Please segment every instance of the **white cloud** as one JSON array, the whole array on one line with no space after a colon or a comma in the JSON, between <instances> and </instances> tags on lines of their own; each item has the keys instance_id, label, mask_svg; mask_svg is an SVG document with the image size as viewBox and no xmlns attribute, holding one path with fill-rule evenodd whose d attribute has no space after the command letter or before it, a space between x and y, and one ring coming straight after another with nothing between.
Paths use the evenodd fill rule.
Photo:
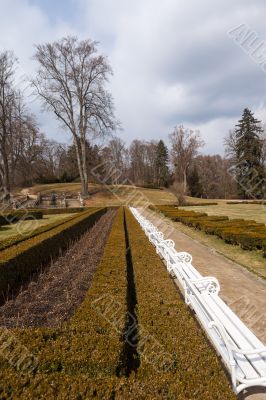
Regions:
<instances>
[{"instance_id":1,"label":"white cloud","mask_svg":"<svg viewBox=\"0 0 266 400\"><path fill-rule=\"evenodd\" d=\"M230 38L226 32L244 22L258 33L259 37L266 40L266 27L263 19L266 9L264 0L236 0L232 2L228 0L189 0L111 0L90 0L62 1L62 13L58 14L58 18L53 18L46 11L25 0L0 0L0 12L4 17L0 29L1 47L13 48L21 61L22 68L31 73L35 67L30 59L33 53L33 43L54 40L64 35L73 33L101 41L99 49L108 55L115 74L110 83L115 100L118 116L124 127L123 137L128 141L135 137L146 139L159 138L167 139L174 125L185 124L190 127L200 129L206 142L205 152L223 152L223 137L240 116L244 107L249 106L256 109L264 98L266 77L258 65L253 62ZM41 120L49 135L54 135L57 126L50 116L42 115ZM72 6L79 15L71 25L64 15L64 8ZM264 107L260 107L260 118L266 120ZM39 104L33 105L34 112L38 112Z\"/></svg>"}]
</instances>

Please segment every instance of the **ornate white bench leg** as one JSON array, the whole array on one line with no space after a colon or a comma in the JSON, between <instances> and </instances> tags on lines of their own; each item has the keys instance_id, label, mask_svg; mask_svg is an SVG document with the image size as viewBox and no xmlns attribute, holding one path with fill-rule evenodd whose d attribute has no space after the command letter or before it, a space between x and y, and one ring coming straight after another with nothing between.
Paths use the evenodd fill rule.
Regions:
<instances>
[{"instance_id":1,"label":"ornate white bench leg","mask_svg":"<svg viewBox=\"0 0 266 400\"><path fill-rule=\"evenodd\" d=\"M189 298L190 291L185 282L184 281L184 285L183 285L185 293L185 301L186 305L190 305L191 304L190 297Z\"/></svg>"},{"instance_id":2,"label":"ornate white bench leg","mask_svg":"<svg viewBox=\"0 0 266 400\"><path fill-rule=\"evenodd\" d=\"M211 321L209 324L209 328L211 329L215 328L218 333L222 339L225 345L228 352L229 363L231 371L231 377L233 389L235 393L240 393L238 392L237 381L236 368L237 366L232 349L232 347L229 341L225 330L223 326L217 321Z\"/></svg>"}]
</instances>

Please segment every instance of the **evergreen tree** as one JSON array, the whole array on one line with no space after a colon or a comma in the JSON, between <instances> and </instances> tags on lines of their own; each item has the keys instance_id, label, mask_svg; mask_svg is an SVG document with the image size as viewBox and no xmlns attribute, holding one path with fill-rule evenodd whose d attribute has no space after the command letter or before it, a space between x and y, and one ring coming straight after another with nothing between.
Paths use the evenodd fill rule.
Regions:
<instances>
[{"instance_id":1,"label":"evergreen tree","mask_svg":"<svg viewBox=\"0 0 266 400\"><path fill-rule=\"evenodd\" d=\"M156 158L155 162L156 170L156 175L157 185L160 186L168 186L169 176L169 169L168 165L169 161L168 149L167 148L162 140L161 139L158 143L156 151Z\"/></svg>"},{"instance_id":2,"label":"evergreen tree","mask_svg":"<svg viewBox=\"0 0 266 400\"><path fill-rule=\"evenodd\" d=\"M201 197L202 195L203 189L200 180L197 168L196 169L196 165L194 165L194 167L191 173L188 177L188 185L190 190L191 196L196 197Z\"/></svg>"},{"instance_id":3,"label":"evergreen tree","mask_svg":"<svg viewBox=\"0 0 266 400\"><path fill-rule=\"evenodd\" d=\"M241 197L246 198L262 197L265 183L264 176L262 156L263 151L262 132L261 122L255 118L252 112L248 108L244 109L242 117L236 126L235 133L235 159L236 163L235 170L235 174L238 186L239 194Z\"/></svg>"}]
</instances>

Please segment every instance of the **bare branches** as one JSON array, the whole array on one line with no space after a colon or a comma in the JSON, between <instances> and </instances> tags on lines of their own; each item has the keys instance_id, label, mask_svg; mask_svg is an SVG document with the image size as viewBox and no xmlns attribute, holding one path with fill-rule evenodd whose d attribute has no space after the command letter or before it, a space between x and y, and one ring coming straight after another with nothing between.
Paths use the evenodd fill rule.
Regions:
<instances>
[{"instance_id":1,"label":"bare branches","mask_svg":"<svg viewBox=\"0 0 266 400\"><path fill-rule=\"evenodd\" d=\"M171 155L172 161L175 167L176 176L176 180L183 183L184 187L184 193L186 193L187 179L187 171L189 166L193 159L198 153L199 148L203 146L204 142L201 138L199 131L195 131L185 128L182 125L178 127L175 127L173 132L169 136L172 146Z\"/></svg>"},{"instance_id":2,"label":"bare branches","mask_svg":"<svg viewBox=\"0 0 266 400\"><path fill-rule=\"evenodd\" d=\"M56 42L39 45L36 48L36 52L34 57L37 61L39 66L36 78L31 82L39 95L43 100L45 107L49 110L53 111L58 119L67 127L73 136L76 149L78 165L84 194L87 194L87 186L86 153L85 148L89 135L98 136L102 136L109 133L115 129L118 124L114 117L112 96L105 88L105 84L108 80L108 76L112 73L111 68L107 60L104 56L97 54L97 43L90 40L78 41L77 37L67 37Z\"/></svg>"}]
</instances>

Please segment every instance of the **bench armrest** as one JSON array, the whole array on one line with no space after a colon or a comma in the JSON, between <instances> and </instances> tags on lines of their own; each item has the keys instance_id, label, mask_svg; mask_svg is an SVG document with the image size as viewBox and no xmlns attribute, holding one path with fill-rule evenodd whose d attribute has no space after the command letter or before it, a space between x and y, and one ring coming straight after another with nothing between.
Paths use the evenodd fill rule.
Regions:
<instances>
[{"instance_id":1,"label":"bench armrest","mask_svg":"<svg viewBox=\"0 0 266 400\"><path fill-rule=\"evenodd\" d=\"M185 263L191 264L192 262L192 255L186 252L177 252L176 257L178 258L179 262L180 260Z\"/></svg>"},{"instance_id":2,"label":"bench armrest","mask_svg":"<svg viewBox=\"0 0 266 400\"><path fill-rule=\"evenodd\" d=\"M208 277L205 277L190 281L194 284L206 283L207 285L206 289L209 293L218 294L220 290L220 286L219 282L216 277L212 277L206 276Z\"/></svg>"}]
</instances>

